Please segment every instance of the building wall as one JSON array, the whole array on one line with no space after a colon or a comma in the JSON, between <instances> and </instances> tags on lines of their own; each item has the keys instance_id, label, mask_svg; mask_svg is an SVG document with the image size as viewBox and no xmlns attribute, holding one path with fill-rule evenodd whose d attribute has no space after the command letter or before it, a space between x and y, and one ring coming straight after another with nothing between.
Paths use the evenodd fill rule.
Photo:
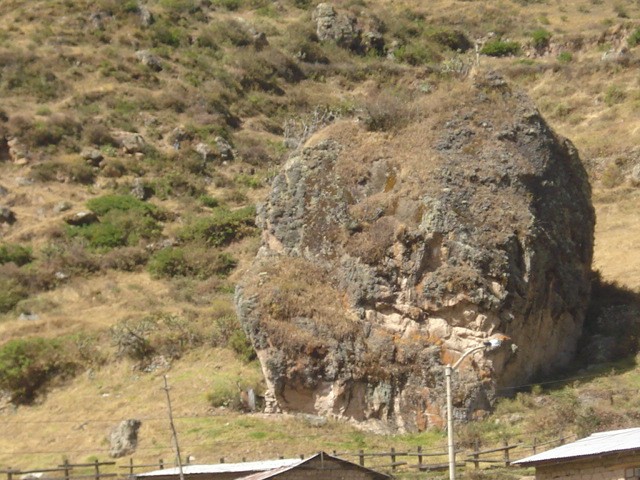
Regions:
<instances>
[{"instance_id":1,"label":"building wall","mask_svg":"<svg viewBox=\"0 0 640 480\"><path fill-rule=\"evenodd\" d=\"M281 473L275 477L278 480L364 480L375 480L379 477L370 472L356 469L346 468L335 469L335 468L319 470L321 469L307 469L299 467L286 472Z\"/></svg>"},{"instance_id":2,"label":"building wall","mask_svg":"<svg viewBox=\"0 0 640 480\"><path fill-rule=\"evenodd\" d=\"M640 468L640 453L626 454L621 453L592 459L583 460L579 460L552 465L536 466L536 480L626 480L627 478L636 479L639 477L625 477L625 472L632 468Z\"/></svg>"}]
</instances>

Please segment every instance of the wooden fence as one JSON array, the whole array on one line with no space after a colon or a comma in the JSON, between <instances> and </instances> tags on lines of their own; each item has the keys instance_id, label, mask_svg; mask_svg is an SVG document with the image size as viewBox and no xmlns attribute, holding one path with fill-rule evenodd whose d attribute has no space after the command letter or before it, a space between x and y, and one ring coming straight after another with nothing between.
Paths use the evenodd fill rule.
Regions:
<instances>
[{"instance_id":1,"label":"wooden fence","mask_svg":"<svg viewBox=\"0 0 640 480\"><path fill-rule=\"evenodd\" d=\"M125 464L117 464L113 461L72 464L66 461L54 468L34 468L23 470L9 468L0 471L0 475L6 475L6 480L20 480L29 476L40 479L67 480L98 480L117 477L123 479L129 478L139 471L164 469L175 465L168 465L161 459L156 463L135 464L132 458ZM448 469L448 453L445 446L440 450L423 450L421 446L413 450L398 450L394 448L381 452L366 452L362 450L355 452L331 452L334 456L357 463L362 466L392 472L417 470L422 472L437 471L444 471ZM510 444L505 440L500 446L482 449L478 442L472 451L456 451L457 468L465 468L468 463L476 470L486 465L491 466L509 467L513 461L564 444L570 437L564 437L541 443L534 437L531 444L518 443ZM225 463L228 459L220 458L217 463ZM303 460L304 455L298 455Z\"/></svg>"}]
</instances>

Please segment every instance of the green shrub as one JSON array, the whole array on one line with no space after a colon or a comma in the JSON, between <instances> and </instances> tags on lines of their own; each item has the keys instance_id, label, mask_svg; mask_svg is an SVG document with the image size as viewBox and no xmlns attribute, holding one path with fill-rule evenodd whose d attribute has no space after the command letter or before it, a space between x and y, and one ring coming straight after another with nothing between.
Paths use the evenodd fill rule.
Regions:
<instances>
[{"instance_id":1,"label":"green shrub","mask_svg":"<svg viewBox=\"0 0 640 480\"><path fill-rule=\"evenodd\" d=\"M182 28L174 26L164 22L157 22L152 27L152 39L155 46L162 45L167 45L171 47L178 47L187 41L188 36L186 30Z\"/></svg>"},{"instance_id":2,"label":"green shrub","mask_svg":"<svg viewBox=\"0 0 640 480\"><path fill-rule=\"evenodd\" d=\"M12 262L19 266L21 266L31 262L33 258L31 249L17 244L0 244L0 264L8 263Z\"/></svg>"},{"instance_id":3,"label":"green shrub","mask_svg":"<svg viewBox=\"0 0 640 480\"><path fill-rule=\"evenodd\" d=\"M464 33L458 30L454 29L441 28L427 34L433 41L454 51L466 52L473 46L471 42Z\"/></svg>"},{"instance_id":4,"label":"green shrub","mask_svg":"<svg viewBox=\"0 0 640 480\"><path fill-rule=\"evenodd\" d=\"M159 0L158 3L163 8L172 13L193 13L199 9L197 0Z\"/></svg>"},{"instance_id":5,"label":"green shrub","mask_svg":"<svg viewBox=\"0 0 640 480\"><path fill-rule=\"evenodd\" d=\"M0 388L9 392L12 402L19 404L27 404L32 402L40 392L54 377L68 375L75 372L77 365L73 360L63 342L58 339L29 338L11 340L0 347Z\"/></svg>"},{"instance_id":6,"label":"green shrub","mask_svg":"<svg viewBox=\"0 0 640 480\"><path fill-rule=\"evenodd\" d=\"M82 226L71 226L68 231L71 237L80 237L87 240L91 248L98 250L108 250L116 247L137 245L142 239L151 240L158 238L162 231L161 225L152 217L140 214L140 212L134 210L128 211L113 210L101 217L100 222Z\"/></svg>"},{"instance_id":7,"label":"green shrub","mask_svg":"<svg viewBox=\"0 0 640 480\"><path fill-rule=\"evenodd\" d=\"M621 103L626 98L626 94L625 90L621 87L617 85L610 85L606 90L604 96L604 101L607 106L612 106L615 104Z\"/></svg>"},{"instance_id":8,"label":"green shrub","mask_svg":"<svg viewBox=\"0 0 640 480\"><path fill-rule=\"evenodd\" d=\"M633 32L631 34L627 40L628 44L630 47L634 47L640 44L640 28L638 28Z\"/></svg>"},{"instance_id":9,"label":"green shrub","mask_svg":"<svg viewBox=\"0 0 640 480\"><path fill-rule=\"evenodd\" d=\"M410 43L400 47L393 52L394 57L398 60L415 66L423 65L436 62L440 60L440 57L430 45L422 43Z\"/></svg>"},{"instance_id":10,"label":"green shrub","mask_svg":"<svg viewBox=\"0 0 640 480\"><path fill-rule=\"evenodd\" d=\"M156 238L162 233L162 228L157 219L164 219L165 213L154 205L137 199L130 195L107 195L94 198L87 202L87 207L99 217L100 222L81 226L68 226L68 233L70 237L80 237L86 240L91 248L98 250L107 250L118 247L127 246L136 246L142 239L151 240Z\"/></svg>"},{"instance_id":11,"label":"green shrub","mask_svg":"<svg viewBox=\"0 0 640 480\"><path fill-rule=\"evenodd\" d=\"M149 216L158 219L164 218L164 214L161 209L151 203L145 202L136 198L131 195L106 195L90 199L86 204L89 209L97 215L101 217L112 211L119 211L126 212L131 211L144 216Z\"/></svg>"},{"instance_id":12,"label":"green shrub","mask_svg":"<svg viewBox=\"0 0 640 480\"><path fill-rule=\"evenodd\" d=\"M186 277L195 277L203 279L208 278L214 275L222 276L226 275L235 267L237 263L233 257L226 253L222 252L218 252L205 247L192 247L189 248L185 247L170 247L160 250L153 255L149 261L148 266L148 270L153 276L158 278L163 277L168 278L181 276Z\"/></svg>"},{"instance_id":13,"label":"green shrub","mask_svg":"<svg viewBox=\"0 0 640 480\"><path fill-rule=\"evenodd\" d=\"M532 32L532 38L533 44L536 49L541 49L547 47L552 36L550 32L543 28L539 28Z\"/></svg>"},{"instance_id":14,"label":"green shrub","mask_svg":"<svg viewBox=\"0 0 640 480\"><path fill-rule=\"evenodd\" d=\"M159 312L137 319L131 318L120 321L110 329L112 343L117 349L117 356L126 357L144 364L151 360L154 355L162 355L172 359L179 358L187 349L201 345L205 336L197 325L176 315Z\"/></svg>"},{"instance_id":15,"label":"green shrub","mask_svg":"<svg viewBox=\"0 0 640 480\"><path fill-rule=\"evenodd\" d=\"M214 381L213 388L206 396L208 403L214 408L225 407L234 410L241 410L249 407L243 402L241 392L246 392L249 388L253 389L256 394L260 395L263 388L258 378L252 378L252 375L246 376L240 376L220 375Z\"/></svg>"},{"instance_id":16,"label":"green shrub","mask_svg":"<svg viewBox=\"0 0 640 480\"><path fill-rule=\"evenodd\" d=\"M256 359L257 357L256 353L250 341L242 329L236 329L231 335L229 339L229 346L238 356L243 362L250 362Z\"/></svg>"},{"instance_id":17,"label":"green shrub","mask_svg":"<svg viewBox=\"0 0 640 480\"><path fill-rule=\"evenodd\" d=\"M218 207L209 216L197 218L193 223L183 228L178 234L179 239L186 242L201 242L211 246L221 246L255 233L255 207L249 206L237 210L231 211L223 207Z\"/></svg>"},{"instance_id":18,"label":"green shrub","mask_svg":"<svg viewBox=\"0 0 640 480\"><path fill-rule=\"evenodd\" d=\"M14 279L8 278L0 278L0 313L6 313L10 311L22 300L28 296L28 293L26 289L21 283Z\"/></svg>"},{"instance_id":19,"label":"green shrub","mask_svg":"<svg viewBox=\"0 0 640 480\"><path fill-rule=\"evenodd\" d=\"M32 145L37 146L57 145L66 137L77 138L81 131L80 124L72 117L65 115L56 114L48 118L44 121L39 121L35 122L29 138Z\"/></svg>"},{"instance_id":20,"label":"green shrub","mask_svg":"<svg viewBox=\"0 0 640 480\"><path fill-rule=\"evenodd\" d=\"M82 160L80 159L70 162L63 162L49 161L35 165L31 169L30 174L30 178L36 181L43 182L47 182L58 181L62 182L69 181L85 185L89 185L93 183L95 179L96 173L92 167Z\"/></svg>"},{"instance_id":21,"label":"green shrub","mask_svg":"<svg viewBox=\"0 0 640 480\"><path fill-rule=\"evenodd\" d=\"M225 9L230 11L234 11L238 10L241 6L242 4L241 0L213 0L212 4L216 6L221 7Z\"/></svg>"},{"instance_id":22,"label":"green shrub","mask_svg":"<svg viewBox=\"0 0 640 480\"><path fill-rule=\"evenodd\" d=\"M198 199L201 204L206 207L213 208L217 208L220 204L219 200L217 198L206 195L201 195Z\"/></svg>"},{"instance_id":23,"label":"green shrub","mask_svg":"<svg viewBox=\"0 0 640 480\"><path fill-rule=\"evenodd\" d=\"M488 56L501 57L508 56L517 55L521 52L521 47L519 43L514 41L505 41L497 39L486 43L480 51L480 53Z\"/></svg>"},{"instance_id":24,"label":"green shrub","mask_svg":"<svg viewBox=\"0 0 640 480\"><path fill-rule=\"evenodd\" d=\"M557 58L559 62L564 63L568 63L572 61L573 57L572 53L565 51L563 51L558 54Z\"/></svg>"}]
</instances>

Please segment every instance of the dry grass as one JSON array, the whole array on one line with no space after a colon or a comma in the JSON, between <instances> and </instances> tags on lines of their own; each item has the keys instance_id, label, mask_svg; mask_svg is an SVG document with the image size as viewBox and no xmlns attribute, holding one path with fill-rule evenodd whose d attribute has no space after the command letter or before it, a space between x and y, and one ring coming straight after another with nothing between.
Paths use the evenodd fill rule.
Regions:
<instances>
[{"instance_id":1,"label":"dry grass","mask_svg":"<svg viewBox=\"0 0 640 480\"><path fill-rule=\"evenodd\" d=\"M111 1L11 0L0 2L0 48L7 58L26 58L32 54L56 75L62 88L52 92L35 83L5 93L2 108L10 115L40 120L43 104L54 114L71 114L81 122L137 129L148 139L157 139L181 124L194 132L194 141L210 142L223 131L255 158L264 158L247 139L259 139L273 158L283 154L281 128L286 117L303 116L318 105L344 112L346 118L309 140L310 145L332 135L346 146L360 145L341 175L357 180L361 161L374 158L410 165L434 142L432 127L454 115L449 105L460 92L458 81L432 75L422 66L415 68L375 58L359 58L327 45L315 45L332 63L301 66L308 78L295 84L278 77L273 81L286 95L254 90L239 92L240 69L230 61L242 49L243 66L250 71L252 51L221 41L220 50L157 46L165 70L151 73L135 62L135 49L146 46L148 31L139 28L135 14L107 20L103 31L90 25L88 14L119 5ZM357 2L336 4L339 9L368 10L389 22L389 31L402 31L410 20L420 27L447 25L462 29L472 41L494 31L526 45L534 29L543 27L552 33L552 42L581 36L584 45L565 65L552 56L527 60L481 58L482 68L497 68L528 92L555 129L573 140L596 179L606 157L625 154L637 145L639 131L636 59L640 46L631 50L631 66L600 61L603 51L625 43L622 35L609 35L598 45L598 38L613 25L638 25L640 3L620 0L543 2L481 0L472 2L431 1L427 7L418 0L384 1L364 6ZM66 453L75 461L104 456L106 431L118 418L143 417L142 442L136 462L171 457L159 373L141 374L123 362L110 364L51 392L41 406L0 409L0 419L11 423L0 435L0 467L57 464ZM230 291L256 252L259 240L252 236L228 248L240 265L228 280L164 282L151 279L146 273L109 271L69 279L50 291L38 293L21 305L41 318L27 323L16 319L16 313L0 316L0 337L4 340L26 336L54 336L78 332L106 332L117 320L154 311L189 315L200 325L231 312ZM295 455L302 444L307 450L388 445L388 439L356 434L348 426L331 424L320 431L289 417L246 416L209 410L204 397L217 377L257 376L257 366L241 366L228 351L201 349L176 362L169 374L186 451L200 459L214 460L220 456L257 458L279 454ZM53 207L63 199L79 210L90 197L128 188L137 171L116 179L101 178L92 186L53 182L24 185L30 166L0 165L0 183L11 192L0 201L15 210L19 222L0 231L3 241L30 244L36 253L61 231L63 213L54 213ZM594 265L605 278L640 290L640 245L639 190L623 186L613 190L597 189L594 198L598 216ZM260 55L279 68L295 53L300 40L313 34L308 12L284 2L284 10L273 17L245 7L238 12L214 11L216 22L191 21L189 33L196 39L208 28L216 28L227 19L242 16L266 33L273 50ZM212 180L203 187L206 193L235 207L264 200L275 165L256 165L237 161L210 169ZM348 118L377 91L391 88L391 94L410 92L411 114L428 120L399 131L367 132ZM156 202L177 216L166 224L164 233L170 237L182 227L182 213L197 211L195 199L170 196ZM111 156L153 180L167 172L114 151ZM77 146L46 149L42 159L69 162L78 160ZM165 165L178 166L183 160L164 139L157 141ZM402 199L384 205L409 222L420 218ZM412 184L407 196L419 195L421 184L408 167L396 182ZM233 180L253 175L263 181L261 188L250 188ZM614 102L606 101L609 86L618 85L625 93ZM337 292L313 289L301 293L307 308L317 290L332 296ZM380 245L363 244L375 258ZM155 14L161 13L157 2L148 1ZM331 327L331 311L322 313ZM37 95L51 95L46 101L35 99Z\"/></svg>"},{"instance_id":2,"label":"dry grass","mask_svg":"<svg viewBox=\"0 0 640 480\"><path fill-rule=\"evenodd\" d=\"M596 191L595 200L597 219L595 235L594 268L600 270L606 280L614 281L640 292L640 213L637 208L640 203L640 189L627 189L622 187L613 198L610 191Z\"/></svg>"}]
</instances>

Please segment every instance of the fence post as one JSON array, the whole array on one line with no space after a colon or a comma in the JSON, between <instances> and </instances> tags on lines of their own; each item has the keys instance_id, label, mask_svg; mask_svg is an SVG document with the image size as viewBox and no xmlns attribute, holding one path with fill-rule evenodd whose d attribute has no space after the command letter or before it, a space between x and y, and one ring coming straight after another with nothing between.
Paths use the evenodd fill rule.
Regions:
<instances>
[{"instance_id":1,"label":"fence post","mask_svg":"<svg viewBox=\"0 0 640 480\"><path fill-rule=\"evenodd\" d=\"M359 458L359 464L360 466L364 466L365 465L364 456L364 452L363 450L359 450L358 456Z\"/></svg>"},{"instance_id":2,"label":"fence post","mask_svg":"<svg viewBox=\"0 0 640 480\"><path fill-rule=\"evenodd\" d=\"M537 437L534 437L533 440L533 454L535 455L537 452Z\"/></svg>"},{"instance_id":3,"label":"fence post","mask_svg":"<svg viewBox=\"0 0 640 480\"><path fill-rule=\"evenodd\" d=\"M11 467L9 467L7 471L7 480L12 480L13 471Z\"/></svg>"},{"instance_id":4,"label":"fence post","mask_svg":"<svg viewBox=\"0 0 640 480\"><path fill-rule=\"evenodd\" d=\"M130 457L129 462L129 466L130 476L133 476L134 468L133 463L133 459L134 458Z\"/></svg>"},{"instance_id":5,"label":"fence post","mask_svg":"<svg viewBox=\"0 0 640 480\"><path fill-rule=\"evenodd\" d=\"M159 459L159 464L160 470L164 469L164 463L163 459Z\"/></svg>"},{"instance_id":6,"label":"fence post","mask_svg":"<svg viewBox=\"0 0 640 480\"><path fill-rule=\"evenodd\" d=\"M396 470L396 461L395 448L391 446L390 451L391 452L390 454L392 465L392 470Z\"/></svg>"},{"instance_id":7,"label":"fence post","mask_svg":"<svg viewBox=\"0 0 640 480\"><path fill-rule=\"evenodd\" d=\"M417 447L418 455L418 469L421 470L423 457L421 454L422 450L422 447L420 446Z\"/></svg>"},{"instance_id":8,"label":"fence post","mask_svg":"<svg viewBox=\"0 0 640 480\"><path fill-rule=\"evenodd\" d=\"M64 476L65 480L69 480L70 476L70 471L69 460L65 458L63 462L64 474Z\"/></svg>"},{"instance_id":9,"label":"fence post","mask_svg":"<svg viewBox=\"0 0 640 480\"><path fill-rule=\"evenodd\" d=\"M479 464L480 454L479 456L480 446L479 439L475 439L475 446L473 454L474 464L474 469L479 469Z\"/></svg>"},{"instance_id":10,"label":"fence post","mask_svg":"<svg viewBox=\"0 0 640 480\"><path fill-rule=\"evenodd\" d=\"M100 480L99 463L100 462L96 459L94 462L95 474L95 480Z\"/></svg>"},{"instance_id":11,"label":"fence post","mask_svg":"<svg viewBox=\"0 0 640 480\"><path fill-rule=\"evenodd\" d=\"M504 451L504 456L505 466L508 467L510 466L509 449L508 440L505 438L503 442L505 448Z\"/></svg>"}]
</instances>

